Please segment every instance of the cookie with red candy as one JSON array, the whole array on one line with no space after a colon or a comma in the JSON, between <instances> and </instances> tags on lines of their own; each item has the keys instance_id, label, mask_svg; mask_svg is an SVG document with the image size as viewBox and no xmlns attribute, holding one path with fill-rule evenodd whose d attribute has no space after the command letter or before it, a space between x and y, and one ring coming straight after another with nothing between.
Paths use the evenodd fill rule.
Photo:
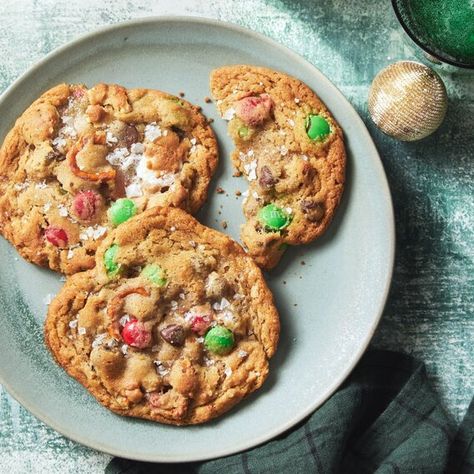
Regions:
<instances>
[{"instance_id":1,"label":"cookie with red candy","mask_svg":"<svg viewBox=\"0 0 474 474\"><path fill-rule=\"evenodd\" d=\"M141 349L148 347L151 341L151 332L147 328L143 322L134 319L134 320L129 321L125 324L121 333L121 337L125 343L133 347Z\"/></svg>"},{"instance_id":2,"label":"cookie with red candy","mask_svg":"<svg viewBox=\"0 0 474 474\"><path fill-rule=\"evenodd\" d=\"M50 305L45 325L45 340L56 360L73 377L82 383L103 405L117 413L175 425L202 423L223 414L247 395L260 387L268 375L269 361L276 349L279 333L279 319L272 297L260 270L239 245L225 235L201 225L191 216L180 209L155 207L132 218L109 233L97 250L95 268L71 276Z\"/></svg>"},{"instance_id":3,"label":"cookie with red candy","mask_svg":"<svg viewBox=\"0 0 474 474\"><path fill-rule=\"evenodd\" d=\"M334 118L323 103L309 87L297 79L283 73L260 67L241 65L220 67L211 73L210 85L212 94L223 118L229 122L228 131L235 144L232 160L237 172L245 176L250 187L244 194L243 209L246 221L241 230L241 237L250 254L261 267L268 269L275 266L288 246L308 243L323 234L329 226L341 198L344 186L346 157L342 131Z\"/></svg>"},{"instance_id":4,"label":"cookie with red candy","mask_svg":"<svg viewBox=\"0 0 474 474\"><path fill-rule=\"evenodd\" d=\"M146 89L129 89L113 84L99 84L89 89L83 85L61 84L46 92L23 113L5 139L0 149L0 231L28 261L68 274L91 268L94 264L94 253L100 242L110 230L138 213L157 205L169 205L183 208L194 214L206 199L208 186L217 164L217 147L215 137L206 120L197 107L179 98L159 91Z\"/></svg>"}]
</instances>

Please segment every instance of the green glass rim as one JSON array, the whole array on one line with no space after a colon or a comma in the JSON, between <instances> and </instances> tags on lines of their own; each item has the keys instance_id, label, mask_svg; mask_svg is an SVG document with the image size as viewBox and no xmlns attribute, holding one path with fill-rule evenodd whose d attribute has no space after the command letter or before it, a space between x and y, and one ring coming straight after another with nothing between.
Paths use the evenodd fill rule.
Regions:
<instances>
[{"instance_id":1,"label":"green glass rim","mask_svg":"<svg viewBox=\"0 0 474 474\"><path fill-rule=\"evenodd\" d=\"M460 61L454 59L448 58L433 50L419 39L413 32L409 27L404 20L401 12L399 6L401 0L392 0L392 5L397 18L400 24L403 28L407 34L420 48L431 56L443 63L449 64L460 68L469 69L474 69L474 64L470 64Z\"/></svg>"}]
</instances>

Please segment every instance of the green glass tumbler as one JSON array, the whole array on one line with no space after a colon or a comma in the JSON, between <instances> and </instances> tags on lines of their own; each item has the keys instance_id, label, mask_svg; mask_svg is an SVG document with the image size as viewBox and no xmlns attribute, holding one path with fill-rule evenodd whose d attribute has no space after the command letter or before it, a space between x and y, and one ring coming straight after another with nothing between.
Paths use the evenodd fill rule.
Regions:
<instances>
[{"instance_id":1,"label":"green glass tumbler","mask_svg":"<svg viewBox=\"0 0 474 474\"><path fill-rule=\"evenodd\" d=\"M459 68L474 69L474 0L391 0L395 13L402 26L408 35L424 52L426 57L434 63L451 65Z\"/></svg>"}]
</instances>

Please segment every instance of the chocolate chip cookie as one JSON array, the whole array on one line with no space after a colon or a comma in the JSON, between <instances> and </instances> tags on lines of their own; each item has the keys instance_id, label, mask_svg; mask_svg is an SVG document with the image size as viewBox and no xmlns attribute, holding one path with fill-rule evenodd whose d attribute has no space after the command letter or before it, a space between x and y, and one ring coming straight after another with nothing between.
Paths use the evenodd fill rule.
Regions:
<instances>
[{"instance_id":1,"label":"chocolate chip cookie","mask_svg":"<svg viewBox=\"0 0 474 474\"><path fill-rule=\"evenodd\" d=\"M7 136L0 151L0 231L28 261L68 274L91 268L94 264L94 254L99 243L110 230L134 215L154 206L172 205L195 213L206 199L208 186L217 164L217 145L213 132L198 108L180 98L159 91L146 89L126 89L118 85L98 84L90 89L82 85L61 84L46 92L23 113Z\"/></svg>"},{"instance_id":2,"label":"chocolate chip cookie","mask_svg":"<svg viewBox=\"0 0 474 474\"><path fill-rule=\"evenodd\" d=\"M221 415L247 395L260 387L268 375L269 361L276 349L279 333L279 321L272 297L260 270L239 245L225 235L202 225L181 209L155 207L133 218L109 233L97 250L95 269L70 276L64 286L50 305L45 325L46 342L57 361L69 374L80 382L104 405L118 414L178 425L201 423Z\"/></svg>"},{"instance_id":3,"label":"chocolate chip cookie","mask_svg":"<svg viewBox=\"0 0 474 474\"><path fill-rule=\"evenodd\" d=\"M250 254L261 267L269 269L277 264L287 246L309 243L323 233L328 227L341 198L344 186L346 157L342 131L326 107L311 89L296 78L266 68L242 65L220 67L211 73L210 88L222 117L229 122L228 131L236 146L232 156L233 163L239 174L244 174L249 183L249 189L244 194L243 207L246 221L241 230L241 237Z\"/></svg>"}]
</instances>

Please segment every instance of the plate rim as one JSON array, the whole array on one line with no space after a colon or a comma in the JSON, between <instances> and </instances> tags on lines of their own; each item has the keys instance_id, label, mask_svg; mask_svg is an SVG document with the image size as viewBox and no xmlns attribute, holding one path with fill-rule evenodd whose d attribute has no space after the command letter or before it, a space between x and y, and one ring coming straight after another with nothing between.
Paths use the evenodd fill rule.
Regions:
<instances>
[{"instance_id":1,"label":"plate rim","mask_svg":"<svg viewBox=\"0 0 474 474\"><path fill-rule=\"evenodd\" d=\"M11 83L0 96L0 107L22 82L34 75L36 71L56 56L94 38L122 28L135 27L146 24L187 23L194 23L224 28L251 37L257 41L265 43L289 57L311 71L319 82L323 82L330 87L344 104L345 112L351 115L351 120L359 123L366 142L370 143L371 151L367 153L386 201L388 226L387 230L388 246L387 271L379 306L374 312L375 316L357 352L353 353L351 362L348 366L314 403L294 416L284 424L264 435L241 443L234 447L221 449L212 454L207 454L200 456L188 456L184 453L177 456L164 456L159 453L146 456L113 448L89 441L86 434L71 433L68 427L62 426L27 400L0 376L0 383L11 396L34 416L63 436L86 447L111 455L139 461L169 463L202 461L232 455L260 445L272 439L291 428L318 409L340 386L350 374L365 352L380 322L387 300L392 280L395 257L395 224L393 204L387 178L380 156L373 140L361 117L335 84L328 79L316 66L288 47L263 34L232 22L203 16L183 15L155 15L123 21L100 27L79 36L52 50L41 59L30 66Z\"/></svg>"}]
</instances>

